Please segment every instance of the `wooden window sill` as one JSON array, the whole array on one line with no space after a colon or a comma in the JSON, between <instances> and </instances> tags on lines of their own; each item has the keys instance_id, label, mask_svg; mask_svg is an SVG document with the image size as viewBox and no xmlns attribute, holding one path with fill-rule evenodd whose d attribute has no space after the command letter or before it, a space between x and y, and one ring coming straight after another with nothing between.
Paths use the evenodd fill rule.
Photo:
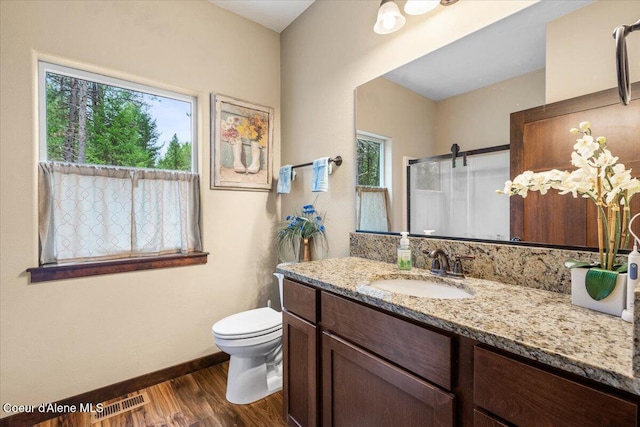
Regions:
<instances>
[{"instance_id":1,"label":"wooden window sill","mask_svg":"<svg viewBox=\"0 0 640 427\"><path fill-rule=\"evenodd\" d=\"M31 276L31 283L100 275L134 271L203 264L207 263L208 252L197 252L186 254L177 254L149 257L143 257L104 261L62 264L51 265L36 267L27 269Z\"/></svg>"}]
</instances>

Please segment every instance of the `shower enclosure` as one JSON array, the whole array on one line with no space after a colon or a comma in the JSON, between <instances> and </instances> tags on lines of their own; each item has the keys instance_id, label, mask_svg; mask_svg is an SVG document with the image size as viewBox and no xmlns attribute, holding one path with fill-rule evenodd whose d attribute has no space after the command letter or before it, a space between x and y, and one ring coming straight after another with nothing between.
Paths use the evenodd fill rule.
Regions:
<instances>
[{"instance_id":1,"label":"shower enclosure","mask_svg":"<svg viewBox=\"0 0 640 427\"><path fill-rule=\"evenodd\" d=\"M509 180L509 144L483 149L460 152L458 145L454 144L451 155L446 155L409 160L407 168L407 211L409 233L464 238L502 240L509 240L509 196L497 194L496 190L503 189L505 181Z\"/></svg>"}]
</instances>

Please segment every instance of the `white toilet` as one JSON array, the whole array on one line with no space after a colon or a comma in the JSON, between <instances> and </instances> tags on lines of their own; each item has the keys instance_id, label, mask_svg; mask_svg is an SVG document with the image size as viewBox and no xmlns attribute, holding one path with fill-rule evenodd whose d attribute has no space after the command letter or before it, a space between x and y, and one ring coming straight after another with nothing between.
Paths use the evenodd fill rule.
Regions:
<instances>
[{"instance_id":1,"label":"white toilet","mask_svg":"<svg viewBox=\"0 0 640 427\"><path fill-rule=\"evenodd\" d=\"M221 350L230 355L230 361L228 373L226 398L229 402L237 404L246 404L254 402L282 389L282 313L274 310L269 307L263 307L234 314L218 321L211 327L215 343ZM282 289L283 275L279 273L273 273L279 280L280 299L282 307Z\"/></svg>"}]
</instances>

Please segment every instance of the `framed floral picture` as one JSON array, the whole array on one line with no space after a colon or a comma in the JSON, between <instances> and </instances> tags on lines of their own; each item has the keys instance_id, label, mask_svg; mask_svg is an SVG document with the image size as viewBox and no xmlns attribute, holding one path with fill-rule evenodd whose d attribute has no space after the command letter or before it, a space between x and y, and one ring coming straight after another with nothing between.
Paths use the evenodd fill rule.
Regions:
<instances>
[{"instance_id":1,"label":"framed floral picture","mask_svg":"<svg viewBox=\"0 0 640 427\"><path fill-rule=\"evenodd\" d=\"M221 95L211 94L212 119L211 166L211 189L231 189L261 191L270 191L272 183L273 119L273 108L253 104Z\"/></svg>"}]
</instances>

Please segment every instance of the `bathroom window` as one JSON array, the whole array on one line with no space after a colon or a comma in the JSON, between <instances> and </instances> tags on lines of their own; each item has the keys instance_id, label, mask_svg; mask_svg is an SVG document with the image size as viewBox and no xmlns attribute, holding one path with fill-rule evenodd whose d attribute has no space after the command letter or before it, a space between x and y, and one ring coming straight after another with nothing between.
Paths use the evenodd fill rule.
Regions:
<instances>
[{"instance_id":1,"label":"bathroom window","mask_svg":"<svg viewBox=\"0 0 640 427\"><path fill-rule=\"evenodd\" d=\"M39 127L40 131L39 208L40 265L86 262L201 252L199 192L199 179L196 169L196 98L105 76L47 63L39 62Z\"/></svg>"},{"instance_id":2,"label":"bathroom window","mask_svg":"<svg viewBox=\"0 0 640 427\"><path fill-rule=\"evenodd\" d=\"M357 186L380 187L384 187L384 139L373 136L359 131L356 137L357 171Z\"/></svg>"},{"instance_id":3,"label":"bathroom window","mask_svg":"<svg viewBox=\"0 0 640 427\"><path fill-rule=\"evenodd\" d=\"M82 164L174 170L195 171L196 135L194 114L196 102L194 97L146 86L123 80L48 63L40 62L40 160Z\"/></svg>"}]
</instances>

